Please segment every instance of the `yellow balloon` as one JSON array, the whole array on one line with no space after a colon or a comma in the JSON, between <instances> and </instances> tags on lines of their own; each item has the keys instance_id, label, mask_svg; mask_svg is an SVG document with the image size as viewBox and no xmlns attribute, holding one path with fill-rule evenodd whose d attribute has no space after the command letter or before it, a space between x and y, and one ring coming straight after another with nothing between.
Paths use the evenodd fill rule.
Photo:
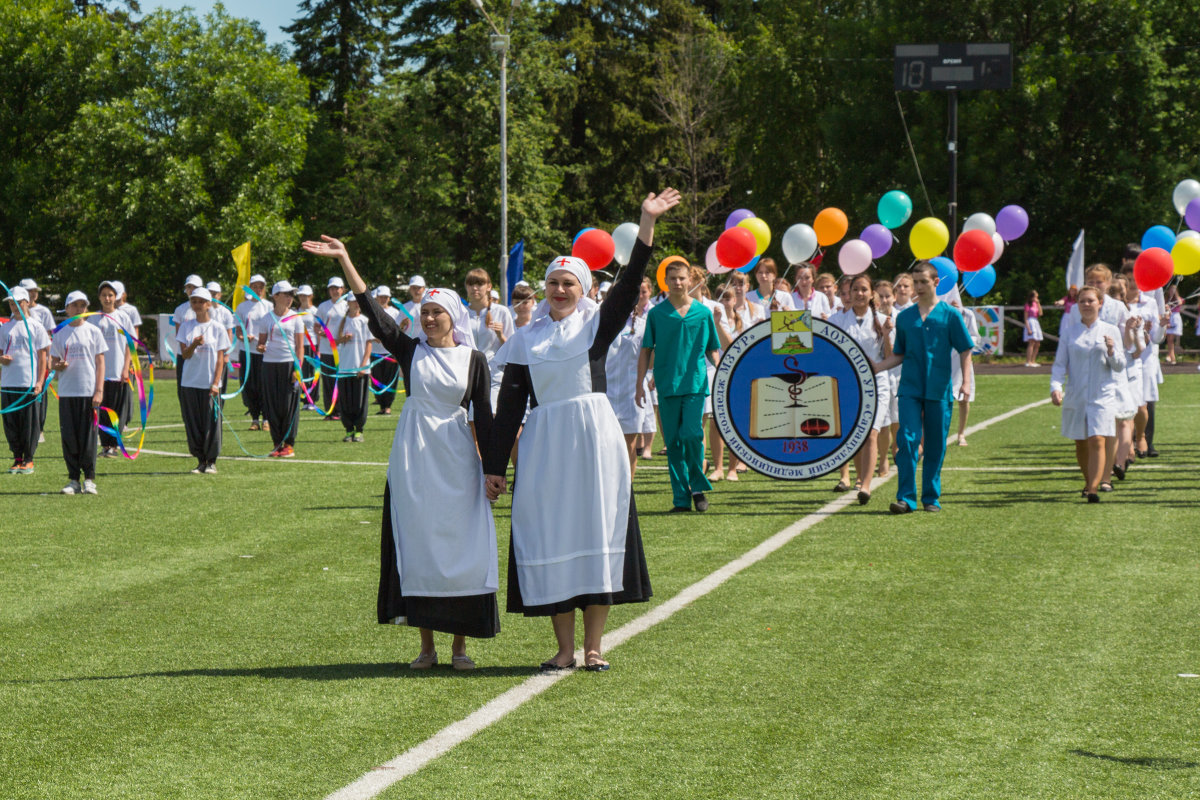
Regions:
<instances>
[{"instance_id":1,"label":"yellow balloon","mask_svg":"<svg viewBox=\"0 0 1200 800\"><path fill-rule=\"evenodd\" d=\"M1194 274L1200 271L1200 238L1192 237L1178 240L1170 252L1174 262L1174 273L1181 276Z\"/></svg>"},{"instance_id":2,"label":"yellow balloon","mask_svg":"<svg viewBox=\"0 0 1200 800\"><path fill-rule=\"evenodd\" d=\"M771 240L771 236L769 227L765 221L760 218L754 217L740 221L737 226L745 228L751 232L755 239L756 243L755 255L758 256L765 252Z\"/></svg>"},{"instance_id":3,"label":"yellow balloon","mask_svg":"<svg viewBox=\"0 0 1200 800\"><path fill-rule=\"evenodd\" d=\"M949 243L949 231L945 223L934 217L929 217L919 220L911 229L909 237L910 249L916 259L927 260L935 257L944 252Z\"/></svg>"}]
</instances>

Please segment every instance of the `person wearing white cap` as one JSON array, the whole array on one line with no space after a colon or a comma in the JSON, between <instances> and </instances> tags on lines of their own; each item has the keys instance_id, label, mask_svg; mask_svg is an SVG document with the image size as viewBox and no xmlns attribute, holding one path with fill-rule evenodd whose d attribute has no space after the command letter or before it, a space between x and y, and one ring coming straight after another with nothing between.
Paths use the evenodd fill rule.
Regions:
<instances>
[{"instance_id":1,"label":"person wearing white cap","mask_svg":"<svg viewBox=\"0 0 1200 800\"><path fill-rule=\"evenodd\" d=\"M222 373L220 394L227 392L228 372L228 363L232 358L235 347L234 340L236 324L233 312L227 307L219 302L222 298L222 291L219 283L210 280L204 287L210 295L211 301L209 309L209 317L225 328L230 343ZM224 401L217 398L223 409ZM194 303L191 310L195 313Z\"/></svg>"},{"instance_id":2,"label":"person wearing white cap","mask_svg":"<svg viewBox=\"0 0 1200 800\"><path fill-rule=\"evenodd\" d=\"M518 329L509 343L498 409L490 443L483 451L488 498L495 499L507 488L505 472L528 401L531 407L521 435L513 500L507 611L551 618L558 651L541 665L544 672L574 668L576 609L583 609L585 670L600 672L609 668L602 655L602 637L610 605L646 601L652 595L632 493L630 466L620 425L605 394L605 367L609 348L632 312L650 254L656 219L680 202L680 193L670 187L643 200L638 236L629 263L600 307L585 297L593 280L585 262L573 257L555 258L547 268L546 295L528 326Z\"/></svg>"},{"instance_id":3,"label":"person wearing white cap","mask_svg":"<svg viewBox=\"0 0 1200 800\"><path fill-rule=\"evenodd\" d=\"M310 284L301 284L296 290L298 306L297 310L305 331L305 340L304 359L301 369L302 380L307 393L303 410L312 411L317 409L315 402L319 397L319 381L314 381L317 371L313 362L320 358L316 343L325 336L317 319L317 309L313 302L313 290Z\"/></svg>"},{"instance_id":4,"label":"person wearing white cap","mask_svg":"<svg viewBox=\"0 0 1200 800\"><path fill-rule=\"evenodd\" d=\"M195 318L190 305L190 297L192 292L196 289L204 287L205 283L198 275L193 274L188 276L185 280L183 291L185 298L184 302L178 305L173 312L172 317L173 323L177 330L185 321Z\"/></svg>"},{"instance_id":5,"label":"person wearing white cap","mask_svg":"<svg viewBox=\"0 0 1200 800\"><path fill-rule=\"evenodd\" d=\"M303 352L304 339L302 318L291 314L290 308L295 292L294 288L287 280L274 283L271 293L274 308L256 321L257 349L263 355L260 386L265 414L274 445L271 457L288 458L294 456L294 448L299 420L300 390L294 374L298 366L297 360Z\"/></svg>"},{"instance_id":6,"label":"person wearing white cap","mask_svg":"<svg viewBox=\"0 0 1200 800\"><path fill-rule=\"evenodd\" d=\"M409 667L423 670L438 664L433 631L453 634L451 666L459 670L472 670L476 665L466 653L466 637L490 637L498 633L498 560L494 522L485 494L480 457L466 420L467 405L474 404L480 447L485 453L492 423L486 360L475 348L461 299L450 289L432 289L422 296L420 337L408 337L368 293L342 242L323 235L321 242L305 241L306 252L338 259L374 334L399 362L408 398L400 411L389 461L381 536L381 567L376 619L382 624L406 624L420 629L421 652Z\"/></svg>"},{"instance_id":7,"label":"person wearing white cap","mask_svg":"<svg viewBox=\"0 0 1200 800\"><path fill-rule=\"evenodd\" d=\"M48 370L47 365L50 338L43 326L29 315L29 298L27 290L19 286L13 288L6 298L10 312L10 321L0 326L0 406L4 407L3 424L6 439L15 461L8 471L15 474L31 474L34 470L33 462L41 432L38 395L43 389Z\"/></svg>"},{"instance_id":8,"label":"person wearing white cap","mask_svg":"<svg viewBox=\"0 0 1200 800\"><path fill-rule=\"evenodd\" d=\"M384 345L377 340L372 340L371 355L374 361L371 371L371 375L380 387L391 387L378 392L376 399L380 409L377 413L390 416L396 393L394 384L398 374L398 366L394 360L388 360L389 353ZM391 302L391 290L385 285L380 285L374 291L373 295L376 299L382 311L398 323L403 315Z\"/></svg>"},{"instance_id":9,"label":"person wearing white cap","mask_svg":"<svg viewBox=\"0 0 1200 800\"><path fill-rule=\"evenodd\" d=\"M329 298L318 306L318 315L332 333L337 330L341 319L346 314L347 304L343 296L345 292L345 285L342 277L334 276L327 283L327 291ZM322 367L322 377L321 382L323 395L328 403L333 400L337 368L334 362L333 349L327 337L321 336L319 340L319 356ZM340 420L338 404L332 401L326 420Z\"/></svg>"},{"instance_id":10,"label":"person wearing white cap","mask_svg":"<svg viewBox=\"0 0 1200 800\"><path fill-rule=\"evenodd\" d=\"M137 308L131 304L127 302L127 291L122 281L114 280L110 282L117 296L116 303L116 309L127 318L127 323L123 323L125 328L136 339L140 339L140 328L142 324L142 319ZM126 422L133 417L135 402L134 392L126 391L122 419ZM139 358L136 347L130 358L135 359Z\"/></svg>"},{"instance_id":11,"label":"person wearing white cap","mask_svg":"<svg viewBox=\"0 0 1200 800\"><path fill-rule=\"evenodd\" d=\"M411 299L404 303L405 318L400 321L401 331L410 332L410 318L414 320L419 313L419 309L423 295L426 290L426 283L423 277L419 275L412 275L407 287Z\"/></svg>"},{"instance_id":12,"label":"person wearing white cap","mask_svg":"<svg viewBox=\"0 0 1200 800\"><path fill-rule=\"evenodd\" d=\"M130 352L123 329L129 324L127 317L118 310L116 304L117 292L110 281L101 282L98 293L101 313L88 317L87 321L99 329L107 342L108 348L105 364L102 405L117 412L118 418L117 431L123 431L129 418L127 399L129 392L128 382L131 364ZM105 458L120 456L118 439L111 434L100 430L99 439L101 450L99 456Z\"/></svg>"},{"instance_id":13,"label":"person wearing white cap","mask_svg":"<svg viewBox=\"0 0 1200 800\"><path fill-rule=\"evenodd\" d=\"M261 394L262 355L256 348L258 321L268 314L271 308L271 302L266 296L266 283L263 275L253 274L249 281L249 287L255 296L246 295L246 299L237 305L234 313L240 321L246 336L246 350L243 354L239 377L242 385L241 396L252 421L249 429L253 431L261 429L260 419L263 415L263 405Z\"/></svg>"},{"instance_id":14,"label":"person wearing white cap","mask_svg":"<svg viewBox=\"0 0 1200 800\"><path fill-rule=\"evenodd\" d=\"M26 290L29 296L29 316L41 323L48 335L52 335L56 325L53 312L46 306L38 303L39 291L39 286L34 280L27 278L20 281L20 286ZM50 392L43 392L38 404L39 424L39 431L44 431ZM39 442L45 442L44 435L39 433Z\"/></svg>"},{"instance_id":15,"label":"person wearing white cap","mask_svg":"<svg viewBox=\"0 0 1200 800\"><path fill-rule=\"evenodd\" d=\"M222 428L213 407L218 401L225 372L224 365L230 345L228 329L210 314L213 307L211 291L200 287L192 293L189 301L194 317L183 324L176 335L180 361L179 382L181 386L181 413L185 429L189 451L197 460L197 466L190 472L194 474L217 473L215 465L221 448Z\"/></svg>"},{"instance_id":16,"label":"person wearing white cap","mask_svg":"<svg viewBox=\"0 0 1200 800\"><path fill-rule=\"evenodd\" d=\"M97 429L94 423L94 411L102 404L106 356L109 346L99 328L80 319L75 319L52 336L50 349L51 369L58 373L59 416L63 455L68 469L69 484L61 490L63 494L97 494L95 479ZM85 314L89 305L86 295L79 290L67 294L65 312L69 318Z\"/></svg>"},{"instance_id":17,"label":"person wearing white cap","mask_svg":"<svg viewBox=\"0 0 1200 800\"><path fill-rule=\"evenodd\" d=\"M335 334L339 347L339 376L337 381L341 419L346 432L344 442L362 442L369 403L369 368L373 338L366 318L362 315L357 297L352 294L347 297L347 314L341 318Z\"/></svg>"}]
</instances>

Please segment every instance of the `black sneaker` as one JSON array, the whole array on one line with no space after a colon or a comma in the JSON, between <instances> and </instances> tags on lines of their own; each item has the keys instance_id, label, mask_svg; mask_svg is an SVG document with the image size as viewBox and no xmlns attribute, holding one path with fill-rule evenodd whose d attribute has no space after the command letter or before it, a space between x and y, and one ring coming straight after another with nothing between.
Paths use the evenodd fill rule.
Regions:
<instances>
[{"instance_id":1,"label":"black sneaker","mask_svg":"<svg viewBox=\"0 0 1200 800\"><path fill-rule=\"evenodd\" d=\"M698 493L693 495L693 502L696 512L704 512L708 510L709 502L703 493Z\"/></svg>"},{"instance_id":2,"label":"black sneaker","mask_svg":"<svg viewBox=\"0 0 1200 800\"><path fill-rule=\"evenodd\" d=\"M935 504L925 504L923 508L927 512L939 512L942 510L940 506Z\"/></svg>"},{"instance_id":3,"label":"black sneaker","mask_svg":"<svg viewBox=\"0 0 1200 800\"><path fill-rule=\"evenodd\" d=\"M669 513L675 513L690 512L692 508L688 507L684 507L674 506Z\"/></svg>"},{"instance_id":4,"label":"black sneaker","mask_svg":"<svg viewBox=\"0 0 1200 800\"><path fill-rule=\"evenodd\" d=\"M889 505L889 509L892 514L907 514L912 512L913 510L907 503L899 502L894 502Z\"/></svg>"}]
</instances>

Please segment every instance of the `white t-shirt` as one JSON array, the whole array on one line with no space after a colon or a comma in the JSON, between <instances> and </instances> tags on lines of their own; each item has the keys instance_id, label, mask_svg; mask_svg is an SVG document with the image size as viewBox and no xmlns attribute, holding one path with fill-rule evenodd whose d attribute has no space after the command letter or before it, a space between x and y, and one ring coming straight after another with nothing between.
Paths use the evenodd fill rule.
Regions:
<instances>
[{"instance_id":1,"label":"white t-shirt","mask_svg":"<svg viewBox=\"0 0 1200 800\"><path fill-rule=\"evenodd\" d=\"M832 312L828 299L824 294L814 288L811 295L806 298L793 291L792 298L795 310L810 310L813 317L828 319Z\"/></svg>"},{"instance_id":2,"label":"white t-shirt","mask_svg":"<svg viewBox=\"0 0 1200 800\"><path fill-rule=\"evenodd\" d=\"M92 397L97 389L97 377L95 369L95 355L104 353L106 363L110 356L108 343L98 326L82 324L65 326L51 338L50 355L68 363L68 367L58 373L58 393L60 397Z\"/></svg>"},{"instance_id":3,"label":"white t-shirt","mask_svg":"<svg viewBox=\"0 0 1200 800\"><path fill-rule=\"evenodd\" d=\"M773 291L764 299L763 295L758 290L754 290L746 294L746 298L748 302L761 306L765 310L769 311L772 301L776 302L780 310L794 310L795 305L791 295L781 291Z\"/></svg>"},{"instance_id":4,"label":"white t-shirt","mask_svg":"<svg viewBox=\"0 0 1200 800\"><path fill-rule=\"evenodd\" d=\"M254 338L256 343L261 333L267 333L266 350L262 355L264 363L294 363L294 358L302 358L302 352L296 352L293 358L294 338L298 334L303 341L303 328L302 317L293 316L291 310L285 313L286 321L282 321L272 310L255 320Z\"/></svg>"},{"instance_id":5,"label":"white t-shirt","mask_svg":"<svg viewBox=\"0 0 1200 800\"><path fill-rule=\"evenodd\" d=\"M487 326L487 321L499 321L506 339L513 336L515 328L511 311L505 306L495 303L478 312L474 311L468 306L466 310L475 340L476 349L482 351L490 363L501 346L500 337Z\"/></svg>"},{"instance_id":6,"label":"white t-shirt","mask_svg":"<svg viewBox=\"0 0 1200 800\"><path fill-rule=\"evenodd\" d=\"M213 319L203 323L193 319L186 322L179 328L176 338L181 351L199 336L203 336L204 342L195 349L189 358L180 360L182 367L181 387L208 389L212 386L216 371L219 353L230 348L230 340L224 324Z\"/></svg>"},{"instance_id":7,"label":"white t-shirt","mask_svg":"<svg viewBox=\"0 0 1200 800\"><path fill-rule=\"evenodd\" d=\"M419 318L420 314L420 302L408 301L403 304L404 310L408 312L408 315L402 313L398 320L403 331L413 337L420 328ZM410 321L409 314L412 318ZM407 327L404 326L407 322Z\"/></svg>"},{"instance_id":8,"label":"white t-shirt","mask_svg":"<svg viewBox=\"0 0 1200 800\"><path fill-rule=\"evenodd\" d=\"M348 335L352 337L350 341L338 344L339 356L338 372L345 374L360 369L369 344L372 340L366 317L360 313L358 316L345 316L339 323L339 327L331 329L336 339L341 335Z\"/></svg>"},{"instance_id":9,"label":"white t-shirt","mask_svg":"<svg viewBox=\"0 0 1200 800\"><path fill-rule=\"evenodd\" d=\"M347 303L343 296L336 303L328 299L322 302L317 308L317 314L335 337L341 318L345 316L347 311ZM331 345L326 337L322 335L319 341L319 355L332 355Z\"/></svg>"},{"instance_id":10,"label":"white t-shirt","mask_svg":"<svg viewBox=\"0 0 1200 800\"><path fill-rule=\"evenodd\" d=\"M50 339L44 327L36 320L30 317L26 328L26 321L18 316L0 327L0 352L12 358L12 362L7 366L0 366L0 387L11 389L27 389L33 386L36 379L32 372L36 364L36 352L31 356L29 344L31 336L35 352L50 347Z\"/></svg>"},{"instance_id":11,"label":"white t-shirt","mask_svg":"<svg viewBox=\"0 0 1200 800\"><path fill-rule=\"evenodd\" d=\"M404 320L408 320L402 313L402 312L389 302L388 304L380 304L383 311L399 324ZM377 340L372 340L371 353L376 356L387 356L389 354L385 346Z\"/></svg>"},{"instance_id":12,"label":"white t-shirt","mask_svg":"<svg viewBox=\"0 0 1200 800\"><path fill-rule=\"evenodd\" d=\"M270 313L272 306L264 301L257 301L249 298L237 306L235 314L241 321L247 337L248 352L256 354L257 335L256 331L258 320Z\"/></svg>"},{"instance_id":13,"label":"white t-shirt","mask_svg":"<svg viewBox=\"0 0 1200 800\"><path fill-rule=\"evenodd\" d=\"M29 309L29 317L32 319L37 319L42 325L49 336L57 324L54 318L52 311L45 305L37 304L39 305L32 305Z\"/></svg>"},{"instance_id":14,"label":"white t-shirt","mask_svg":"<svg viewBox=\"0 0 1200 800\"><path fill-rule=\"evenodd\" d=\"M130 303L126 302L118 306L118 310L125 314L129 321L132 328L127 328L131 334L136 335L133 329L140 328L143 322L138 309Z\"/></svg>"},{"instance_id":15,"label":"white t-shirt","mask_svg":"<svg viewBox=\"0 0 1200 800\"><path fill-rule=\"evenodd\" d=\"M306 333L306 346L309 346L309 338L313 344L319 346L319 341L326 337L317 318L318 313L315 305L310 307L297 309L295 312L299 317Z\"/></svg>"},{"instance_id":16,"label":"white t-shirt","mask_svg":"<svg viewBox=\"0 0 1200 800\"><path fill-rule=\"evenodd\" d=\"M115 309L109 317L102 313L88 317L86 321L100 329L108 344L108 353L105 360L105 373L104 380L109 381L120 381L124 363L124 354L126 350L126 339L121 329L129 323L127 317Z\"/></svg>"},{"instance_id":17,"label":"white t-shirt","mask_svg":"<svg viewBox=\"0 0 1200 800\"><path fill-rule=\"evenodd\" d=\"M172 315L172 320L177 330L182 326L184 322L195 319L195 315L190 306L190 300L187 300L176 307Z\"/></svg>"}]
</instances>

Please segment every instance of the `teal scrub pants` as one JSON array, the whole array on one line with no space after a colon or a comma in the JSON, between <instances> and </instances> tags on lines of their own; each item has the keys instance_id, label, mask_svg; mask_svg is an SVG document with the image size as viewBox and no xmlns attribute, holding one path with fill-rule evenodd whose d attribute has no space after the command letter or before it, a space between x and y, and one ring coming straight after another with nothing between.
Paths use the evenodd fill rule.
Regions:
<instances>
[{"instance_id":1,"label":"teal scrub pants","mask_svg":"<svg viewBox=\"0 0 1200 800\"><path fill-rule=\"evenodd\" d=\"M940 474L945 454L947 437L952 415L952 404L946 401L900 396L898 400L899 425L895 463L898 474L898 487L897 500L916 511L917 505L915 480L919 449L923 440L923 455L921 504L939 506L941 486Z\"/></svg>"},{"instance_id":2,"label":"teal scrub pants","mask_svg":"<svg viewBox=\"0 0 1200 800\"><path fill-rule=\"evenodd\" d=\"M691 507L693 494L709 491L713 488L702 470L704 457L703 420L705 396L701 394L678 395L680 396L658 397L663 436L667 447L668 466L673 495L673 504L677 507Z\"/></svg>"}]
</instances>

